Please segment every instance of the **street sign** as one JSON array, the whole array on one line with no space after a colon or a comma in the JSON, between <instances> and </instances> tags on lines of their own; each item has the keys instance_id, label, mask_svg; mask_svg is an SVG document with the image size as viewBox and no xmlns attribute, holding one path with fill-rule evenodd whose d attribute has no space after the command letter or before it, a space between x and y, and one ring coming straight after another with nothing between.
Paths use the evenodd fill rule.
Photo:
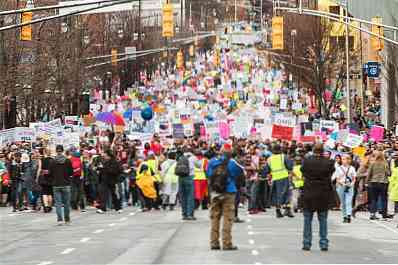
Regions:
<instances>
[{"instance_id":1,"label":"street sign","mask_svg":"<svg viewBox=\"0 0 398 265\"><path fill-rule=\"evenodd\" d=\"M364 65L364 69L366 72L368 77L373 78L378 78L380 74L380 64L377 62L368 62Z\"/></svg>"}]
</instances>

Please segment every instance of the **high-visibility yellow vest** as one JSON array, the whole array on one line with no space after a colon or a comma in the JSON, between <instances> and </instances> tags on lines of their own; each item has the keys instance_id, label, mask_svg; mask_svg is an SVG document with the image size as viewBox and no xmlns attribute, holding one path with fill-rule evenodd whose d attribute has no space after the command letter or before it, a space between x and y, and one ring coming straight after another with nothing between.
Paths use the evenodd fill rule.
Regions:
<instances>
[{"instance_id":1,"label":"high-visibility yellow vest","mask_svg":"<svg viewBox=\"0 0 398 265\"><path fill-rule=\"evenodd\" d=\"M204 158L203 160L202 158L202 163L201 168L197 168L195 165L194 172L194 180L206 180L206 176L204 168L205 162Z\"/></svg>"},{"instance_id":2,"label":"high-visibility yellow vest","mask_svg":"<svg viewBox=\"0 0 398 265\"><path fill-rule=\"evenodd\" d=\"M293 173L296 175L293 178L293 183L295 188L302 188L304 185L304 181L301 170L301 165L295 165L293 169Z\"/></svg>"},{"instance_id":3,"label":"high-visibility yellow vest","mask_svg":"<svg viewBox=\"0 0 398 265\"><path fill-rule=\"evenodd\" d=\"M161 179L158 168L158 163L157 159L152 159L147 161L147 164L150 170L151 169L154 173L154 181L159 182L161 182Z\"/></svg>"},{"instance_id":4,"label":"high-visibility yellow vest","mask_svg":"<svg viewBox=\"0 0 398 265\"><path fill-rule=\"evenodd\" d=\"M389 179L389 199L394 202L398 202L398 167L395 167L395 163L393 160L391 163L391 176Z\"/></svg>"},{"instance_id":5,"label":"high-visibility yellow vest","mask_svg":"<svg viewBox=\"0 0 398 265\"><path fill-rule=\"evenodd\" d=\"M269 159L269 166L271 170L272 180L279 180L283 179L288 178L289 174L289 173L285 166L284 162L284 158L283 154L274 154L276 155L272 155Z\"/></svg>"}]
</instances>

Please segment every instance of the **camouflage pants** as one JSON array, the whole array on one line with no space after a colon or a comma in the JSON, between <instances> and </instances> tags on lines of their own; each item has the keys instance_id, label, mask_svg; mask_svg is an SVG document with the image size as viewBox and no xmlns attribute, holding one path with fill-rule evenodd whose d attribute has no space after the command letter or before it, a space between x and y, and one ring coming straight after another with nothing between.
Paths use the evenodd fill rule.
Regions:
<instances>
[{"instance_id":1,"label":"camouflage pants","mask_svg":"<svg viewBox=\"0 0 398 265\"><path fill-rule=\"evenodd\" d=\"M214 198L212 198L210 208L211 231L210 236L210 246L219 246L220 231L220 227L221 217L223 217L222 239L224 247L228 247L232 246L232 237L231 232L234 218L235 202L235 193L226 193L222 195Z\"/></svg>"}]
</instances>

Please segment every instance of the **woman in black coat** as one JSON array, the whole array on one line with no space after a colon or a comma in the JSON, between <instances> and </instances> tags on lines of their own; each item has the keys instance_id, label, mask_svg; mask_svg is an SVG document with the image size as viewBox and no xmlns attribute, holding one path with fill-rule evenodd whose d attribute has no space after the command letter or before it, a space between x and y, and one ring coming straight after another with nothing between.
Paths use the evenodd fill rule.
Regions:
<instances>
[{"instance_id":1,"label":"woman in black coat","mask_svg":"<svg viewBox=\"0 0 398 265\"><path fill-rule=\"evenodd\" d=\"M114 155L111 150L106 150L102 156L102 160L98 166L100 174L100 208L96 212L101 214L105 212L108 199L109 192L111 195L114 208L118 213L122 213L121 207L121 203L116 193L116 185L119 181L120 174L122 173L121 165L116 159Z\"/></svg>"},{"instance_id":2,"label":"woman in black coat","mask_svg":"<svg viewBox=\"0 0 398 265\"><path fill-rule=\"evenodd\" d=\"M312 242L312 221L314 212L317 212L320 232L320 240L319 244L322 251L328 251L327 226L327 222L328 210L333 202L334 195L331 180L332 175L335 169L334 165L332 161L322 156L323 152L323 144L315 144L313 151L313 155L304 160L301 169L304 179L303 199L304 217L303 248L303 250L308 251L310 250Z\"/></svg>"}]
</instances>

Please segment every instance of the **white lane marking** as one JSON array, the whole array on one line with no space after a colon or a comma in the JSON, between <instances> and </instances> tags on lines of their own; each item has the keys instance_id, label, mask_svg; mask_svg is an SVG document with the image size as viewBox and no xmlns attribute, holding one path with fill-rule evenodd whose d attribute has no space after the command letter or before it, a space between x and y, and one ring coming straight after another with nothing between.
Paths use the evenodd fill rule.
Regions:
<instances>
[{"instance_id":1,"label":"white lane marking","mask_svg":"<svg viewBox=\"0 0 398 265\"><path fill-rule=\"evenodd\" d=\"M398 234L398 230L396 230L382 223L374 221L370 221L373 223L379 226L383 227L388 230L396 234Z\"/></svg>"},{"instance_id":2,"label":"white lane marking","mask_svg":"<svg viewBox=\"0 0 398 265\"><path fill-rule=\"evenodd\" d=\"M128 214L131 216L134 216L136 214L133 212Z\"/></svg>"},{"instance_id":3,"label":"white lane marking","mask_svg":"<svg viewBox=\"0 0 398 265\"><path fill-rule=\"evenodd\" d=\"M108 224L110 225L108 226L112 227L116 225L115 223Z\"/></svg>"},{"instance_id":4,"label":"white lane marking","mask_svg":"<svg viewBox=\"0 0 398 265\"><path fill-rule=\"evenodd\" d=\"M252 225L249 225L247 226L248 230L252 230L253 226L252 228Z\"/></svg>"},{"instance_id":5,"label":"white lane marking","mask_svg":"<svg viewBox=\"0 0 398 265\"><path fill-rule=\"evenodd\" d=\"M89 237L84 237L79 241L82 243L88 242L91 238Z\"/></svg>"},{"instance_id":6,"label":"white lane marking","mask_svg":"<svg viewBox=\"0 0 398 265\"><path fill-rule=\"evenodd\" d=\"M43 261L43 262L36 264L39 265L49 265L54 263L51 261Z\"/></svg>"},{"instance_id":7,"label":"white lane marking","mask_svg":"<svg viewBox=\"0 0 398 265\"><path fill-rule=\"evenodd\" d=\"M248 244L254 245L255 243L256 242L252 239L251 239L247 241L250 243Z\"/></svg>"},{"instance_id":8,"label":"white lane marking","mask_svg":"<svg viewBox=\"0 0 398 265\"><path fill-rule=\"evenodd\" d=\"M126 217L122 217L124 218L119 219L119 221L125 221L129 218Z\"/></svg>"},{"instance_id":9,"label":"white lane marking","mask_svg":"<svg viewBox=\"0 0 398 265\"><path fill-rule=\"evenodd\" d=\"M104 229L99 229L97 230L96 230L92 233L97 234L104 232Z\"/></svg>"},{"instance_id":10,"label":"white lane marking","mask_svg":"<svg viewBox=\"0 0 398 265\"><path fill-rule=\"evenodd\" d=\"M9 213L8 216L10 216L10 217L18 215L18 214L13 213Z\"/></svg>"},{"instance_id":11,"label":"white lane marking","mask_svg":"<svg viewBox=\"0 0 398 265\"><path fill-rule=\"evenodd\" d=\"M248 220L247 218L247 222L251 223L249 222L253 221L249 218Z\"/></svg>"},{"instance_id":12,"label":"white lane marking","mask_svg":"<svg viewBox=\"0 0 398 265\"><path fill-rule=\"evenodd\" d=\"M249 231L248 234L249 235L253 235L255 233L253 231Z\"/></svg>"},{"instance_id":13,"label":"white lane marking","mask_svg":"<svg viewBox=\"0 0 398 265\"><path fill-rule=\"evenodd\" d=\"M76 249L74 248L68 248L66 249L62 252L60 253L63 255L68 254L74 251Z\"/></svg>"},{"instance_id":14,"label":"white lane marking","mask_svg":"<svg viewBox=\"0 0 398 265\"><path fill-rule=\"evenodd\" d=\"M252 255L256 256L260 253L256 250L252 250L251 253Z\"/></svg>"},{"instance_id":15,"label":"white lane marking","mask_svg":"<svg viewBox=\"0 0 398 265\"><path fill-rule=\"evenodd\" d=\"M261 265L263 263L257 262L253 264L257 265Z\"/></svg>"}]
</instances>

